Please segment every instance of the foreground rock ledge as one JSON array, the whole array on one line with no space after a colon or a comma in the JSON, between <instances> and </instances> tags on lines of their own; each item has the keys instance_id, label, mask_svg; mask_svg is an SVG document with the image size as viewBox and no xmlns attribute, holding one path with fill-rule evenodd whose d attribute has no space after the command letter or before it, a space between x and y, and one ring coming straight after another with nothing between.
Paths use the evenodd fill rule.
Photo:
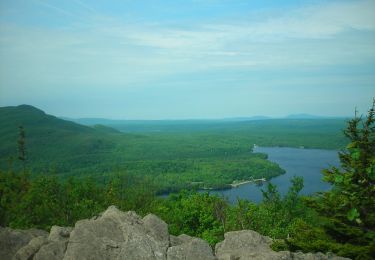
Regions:
<instances>
[{"instance_id":1,"label":"foreground rock ledge","mask_svg":"<svg viewBox=\"0 0 375 260\"><path fill-rule=\"evenodd\" d=\"M177 236L169 235L167 224L152 213L142 218L132 211L123 212L112 206L98 216L91 219L80 220L76 223L74 228L53 226L49 234L40 230L15 230L0 227L0 259L39 260L53 260L62 259L66 260L89 259L111 259L144 260L148 259L157 260L178 260L182 259L201 260L207 260L216 259L220 260L273 259L306 259L310 260L347 259L341 257L325 255L320 253L314 254L292 253L287 251L277 252L270 249L271 239L261 235L254 231L247 230L225 233L225 240L217 244L214 252L205 240L184 235Z\"/></svg>"}]
</instances>

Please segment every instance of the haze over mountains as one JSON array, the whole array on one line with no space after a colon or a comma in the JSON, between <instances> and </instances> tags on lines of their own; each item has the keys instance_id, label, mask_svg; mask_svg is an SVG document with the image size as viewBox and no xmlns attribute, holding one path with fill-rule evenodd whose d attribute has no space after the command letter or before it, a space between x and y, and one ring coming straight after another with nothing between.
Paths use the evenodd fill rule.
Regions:
<instances>
[{"instance_id":1,"label":"haze over mountains","mask_svg":"<svg viewBox=\"0 0 375 260\"><path fill-rule=\"evenodd\" d=\"M212 122L233 122L250 121L259 120L282 119L327 119L344 118L348 117L336 116L324 116L302 113L300 114L292 114L282 117L259 116L239 117L208 119L175 119L153 120L148 120L138 119L140 120L133 119L129 120L125 119L118 119L96 118L81 118L59 117L62 119L74 122L85 125L93 125L100 124L107 125L129 123L143 123L148 124L146 123L167 122L187 122L191 123Z\"/></svg>"},{"instance_id":2,"label":"haze over mountains","mask_svg":"<svg viewBox=\"0 0 375 260\"><path fill-rule=\"evenodd\" d=\"M195 131L193 132L202 131L218 131L222 130L229 131L235 129L250 127L256 127L261 126L270 127L275 123L278 125L283 125L284 128L289 128L293 126L296 120L330 120L328 119L343 121L346 117L335 117L321 116L306 114L292 114L281 118L276 118L265 116L260 116L240 117L216 119L196 119L166 120L121 120L101 118L73 118L61 117L63 119L87 126L101 125L113 128L119 131L131 133L132 132L178 132ZM319 125L319 121L314 124ZM261 131L260 127L257 131Z\"/></svg>"}]
</instances>

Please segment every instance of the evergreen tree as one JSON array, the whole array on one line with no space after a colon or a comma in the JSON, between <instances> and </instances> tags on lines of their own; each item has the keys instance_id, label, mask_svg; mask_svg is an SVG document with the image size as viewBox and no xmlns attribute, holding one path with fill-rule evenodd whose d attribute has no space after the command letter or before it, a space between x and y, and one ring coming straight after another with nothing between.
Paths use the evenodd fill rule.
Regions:
<instances>
[{"instance_id":1,"label":"evergreen tree","mask_svg":"<svg viewBox=\"0 0 375 260\"><path fill-rule=\"evenodd\" d=\"M18 158L21 162L24 170L25 172L26 164L26 156L25 139L25 132L23 126L21 126L23 125L19 126L19 130L18 147Z\"/></svg>"},{"instance_id":2,"label":"evergreen tree","mask_svg":"<svg viewBox=\"0 0 375 260\"><path fill-rule=\"evenodd\" d=\"M337 252L350 257L356 257L359 259L366 259L371 255L375 255L375 185L375 116L374 110L375 102L375 98L366 118L358 117L356 112L355 117L348 122L348 126L344 131L345 136L349 138L350 142L346 148L346 150L339 153L341 168L334 167L323 171L324 176L324 180L332 184L332 189L309 202L327 221L324 227L327 233L339 243L345 246ZM354 254L349 253L354 248L362 248Z\"/></svg>"}]
</instances>

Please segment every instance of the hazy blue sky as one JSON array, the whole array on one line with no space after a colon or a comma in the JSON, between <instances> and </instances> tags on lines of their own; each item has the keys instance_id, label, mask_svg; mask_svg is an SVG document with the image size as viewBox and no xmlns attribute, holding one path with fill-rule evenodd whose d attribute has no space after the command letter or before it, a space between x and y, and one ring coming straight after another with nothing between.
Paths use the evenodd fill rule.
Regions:
<instances>
[{"instance_id":1,"label":"hazy blue sky","mask_svg":"<svg viewBox=\"0 0 375 260\"><path fill-rule=\"evenodd\" d=\"M34 105L53 115L76 117L97 117L134 119L193 118L215 118L260 115L279 116L294 113L308 113L322 115L352 115L356 105L362 113L370 106L371 100L375 95L375 1L324 1L214 0L128 0L108 1L76 0L72 1L50 0L0 0L0 106L24 104Z\"/></svg>"}]
</instances>

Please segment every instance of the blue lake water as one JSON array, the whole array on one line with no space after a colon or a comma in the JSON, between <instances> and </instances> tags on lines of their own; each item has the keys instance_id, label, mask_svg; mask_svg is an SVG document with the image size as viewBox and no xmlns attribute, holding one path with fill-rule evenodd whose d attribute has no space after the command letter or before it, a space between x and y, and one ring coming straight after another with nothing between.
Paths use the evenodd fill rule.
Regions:
<instances>
[{"instance_id":1,"label":"blue lake water","mask_svg":"<svg viewBox=\"0 0 375 260\"><path fill-rule=\"evenodd\" d=\"M330 189L330 185L322 180L321 170L333 166L339 166L339 160L337 151L333 150L311 149L305 149L281 147L259 147L254 149L254 152L264 153L268 155L268 159L280 165L286 172L285 174L271 179L271 183L276 184L281 194L285 194L290 186L290 179L294 176L302 176L304 179L304 187L301 193L306 195L321 191L325 191ZM260 187L252 183L248 183L231 189L219 191L210 191L210 194L215 194L226 197L230 202L235 203L237 198L248 199L256 202L260 202L262 198L261 190L266 188L267 183Z\"/></svg>"}]
</instances>

